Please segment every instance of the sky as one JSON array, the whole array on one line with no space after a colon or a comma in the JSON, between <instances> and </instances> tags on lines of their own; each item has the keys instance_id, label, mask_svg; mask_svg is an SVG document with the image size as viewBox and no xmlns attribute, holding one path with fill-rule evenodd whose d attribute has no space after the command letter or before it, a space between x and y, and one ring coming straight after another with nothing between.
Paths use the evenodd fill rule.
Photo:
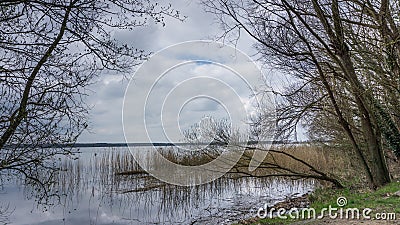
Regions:
<instances>
[{"instance_id":1,"label":"sky","mask_svg":"<svg viewBox=\"0 0 400 225\"><path fill-rule=\"evenodd\" d=\"M215 40L222 32L213 15L206 13L198 1L186 0L176 0L171 5L187 18L183 22L172 18L167 18L165 27L152 23L145 27L141 27L133 31L118 31L113 34L116 39L159 56L157 60L150 58L151 63L145 63L127 79L118 74L104 74L100 76L98 81L90 89L92 90L86 102L92 107L89 116L89 129L79 137L78 142L149 142L182 141L182 132L195 124L201 124L205 118L211 117L218 119L234 116L234 120L243 122L247 118L237 118L240 112L254 113L253 105L246 79L250 79L253 84L261 82L261 74L257 74L256 70L249 69L251 62L245 61L237 62L239 56L228 48L221 50L218 59L215 53L220 50L215 46L194 49L186 44L185 49L180 48L179 43L197 40ZM236 47L242 52L248 55L255 55L255 50L251 47L254 43L252 39L246 35L242 35ZM242 72L237 76L232 68ZM122 117L124 109L125 120L123 125ZM125 139L124 128L129 137ZM245 79L239 78L245 73ZM248 76L248 71L255 71Z\"/></svg>"}]
</instances>

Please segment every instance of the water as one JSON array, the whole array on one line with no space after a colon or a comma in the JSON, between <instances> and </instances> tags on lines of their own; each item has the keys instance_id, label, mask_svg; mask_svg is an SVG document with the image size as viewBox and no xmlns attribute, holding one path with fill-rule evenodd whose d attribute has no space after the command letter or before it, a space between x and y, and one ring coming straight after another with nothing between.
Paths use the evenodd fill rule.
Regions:
<instances>
[{"instance_id":1,"label":"water","mask_svg":"<svg viewBox=\"0 0 400 225\"><path fill-rule=\"evenodd\" d=\"M282 200L288 196L299 195L312 191L317 184L312 180L298 180L250 178L231 179L226 177L207 184L191 187L181 187L165 184L144 173L139 172L131 175L115 175L119 172L138 170L137 164L133 161L128 149L123 148L109 149L94 148L82 150L77 159L62 159L60 164L63 171L58 174L56 183L51 186L49 192L56 195L46 198L40 198L44 194L19 179L2 180L2 189L0 193L0 212L0 224L6 222L13 224L38 224L42 225L53 224L173 224L229 224L241 219L255 216L258 208L262 207L265 203L272 204Z\"/></svg>"}]
</instances>

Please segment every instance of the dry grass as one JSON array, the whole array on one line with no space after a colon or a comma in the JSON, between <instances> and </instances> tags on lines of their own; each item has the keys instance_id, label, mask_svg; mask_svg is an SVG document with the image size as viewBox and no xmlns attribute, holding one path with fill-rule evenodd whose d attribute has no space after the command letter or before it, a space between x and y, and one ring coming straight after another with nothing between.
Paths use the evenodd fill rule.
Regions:
<instances>
[{"instance_id":1,"label":"dry grass","mask_svg":"<svg viewBox=\"0 0 400 225\"><path fill-rule=\"evenodd\" d=\"M348 154L344 150L338 149L332 147L305 144L299 145L273 146L259 168L252 173L255 175L284 173L284 170L274 167L274 165L294 171L306 174L310 172L310 168L303 163L294 159L299 159L314 167L316 169L330 175L335 175L344 178L354 178L354 171L357 171L357 165ZM107 167L113 169L113 173L117 175L142 175L147 173L138 165L133 156L128 152L122 153L119 151L110 151L105 153L96 165L100 165L98 169ZM193 166L205 164L213 160L220 155L221 150L206 150L186 152L172 148L159 148L158 151L167 159L178 164L188 166ZM244 171L248 172L248 168L249 162L254 153L254 150L246 150L239 162L232 172ZM155 160L153 163L157 163Z\"/></svg>"},{"instance_id":2,"label":"dry grass","mask_svg":"<svg viewBox=\"0 0 400 225\"><path fill-rule=\"evenodd\" d=\"M312 174L313 171L303 163L294 159L299 159L310 165L316 169L332 177L338 178L340 180L345 181L345 185L351 184L352 185L362 184L364 177L362 170L354 157L349 150L323 145L307 144L297 145L273 146L259 168L250 174L260 176L274 174L283 174L289 172L279 168L283 168L300 173L308 174ZM129 151L122 151L114 149L94 158L94 170L103 174L108 174L107 176L103 175L107 180L109 176L119 175L115 179L123 179L118 177L131 176L129 175L140 176L148 176L147 172L143 170ZM193 166L205 164L213 160L220 155L222 149L187 151L170 147L165 148L159 148L157 151L162 154L164 158L181 165L189 166ZM254 150L246 150L234 169L231 170L231 176L240 176L240 172L244 172L249 173L248 168L249 162L254 153ZM391 170L399 168L398 163L389 158ZM152 160L149 155L149 163L157 164L157 160ZM394 162L397 166L392 166Z\"/></svg>"},{"instance_id":3,"label":"dry grass","mask_svg":"<svg viewBox=\"0 0 400 225\"><path fill-rule=\"evenodd\" d=\"M305 173L310 172L310 168L300 161L305 162L313 167L318 170L328 174L336 174L340 173L341 175L346 176L350 175L355 168L351 165L351 159L343 152L338 149L334 149L326 146L318 146L305 144L303 145L283 146L272 149L264 160L262 164L275 164L288 169L298 172Z\"/></svg>"}]
</instances>

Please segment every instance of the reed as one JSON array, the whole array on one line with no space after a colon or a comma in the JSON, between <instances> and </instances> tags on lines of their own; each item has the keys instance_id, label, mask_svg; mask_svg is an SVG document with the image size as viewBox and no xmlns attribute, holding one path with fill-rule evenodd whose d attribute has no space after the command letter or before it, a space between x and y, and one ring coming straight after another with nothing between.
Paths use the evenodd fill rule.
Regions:
<instances>
[{"instance_id":1,"label":"reed","mask_svg":"<svg viewBox=\"0 0 400 225\"><path fill-rule=\"evenodd\" d=\"M358 170L357 165L353 164L354 160L343 150L328 146L322 146L307 144L300 145L291 145L273 146L263 161L258 169L254 171L253 175L272 174L283 171L270 165L278 165L280 167L299 172L306 173L311 169L293 158L294 157L303 161L311 165L316 169L328 174L335 174L343 178L350 178L354 176L354 171ZM112 169L112 171L103 171L120 176L139 175L145 175L148 173L143 170L129 151L120 151L114 150L105 152L101 159L95 164L104 168ZM202 165L216 159L224 149L199 149L196 151L186 151L182 149L169 147L156 149L165 158L170 161L181 165L190 166ZM240 171L247 170L250 160L253 156L255 150L246 150L242 157L236 165L231 171L232 173ZM157 164L157 162L149 158L149 163ZM280 154L281 151L288 154Z\"/></svg>"}]
</instances>

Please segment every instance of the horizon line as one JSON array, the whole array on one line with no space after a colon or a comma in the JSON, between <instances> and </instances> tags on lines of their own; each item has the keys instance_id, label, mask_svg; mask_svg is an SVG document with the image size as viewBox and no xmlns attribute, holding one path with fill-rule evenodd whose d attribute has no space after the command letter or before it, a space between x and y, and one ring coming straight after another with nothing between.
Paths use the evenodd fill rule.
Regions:
<instances>
[{"instance_id":1,"label":"horizon line","mask_svg":"<svg viewBox=\"0 0 400 225\"><path fill-rule=\"evenodd\" d=\"M173 143L169 142L128 142L130 143L124 142L82 142L78 142L76 143L62 143L56 144L58 143L50 144L11 144L3 147L14 147L12 148L21 147L34 147L49 148L56 147L60 148L65 147L79 148L96 147L127 147L132 146L137 147L158 146L162 147L163 146L167 147L170 146L174 146L197 145L215 145L226 146L230 143L219 142L203 143L178 142ZM301 141L288 140L284 141L251 141L243 142L247 145L264 144L294 144L315 143L325 143L330 141L309 141L311 140Z\"/></svg>"}]
</instances>

